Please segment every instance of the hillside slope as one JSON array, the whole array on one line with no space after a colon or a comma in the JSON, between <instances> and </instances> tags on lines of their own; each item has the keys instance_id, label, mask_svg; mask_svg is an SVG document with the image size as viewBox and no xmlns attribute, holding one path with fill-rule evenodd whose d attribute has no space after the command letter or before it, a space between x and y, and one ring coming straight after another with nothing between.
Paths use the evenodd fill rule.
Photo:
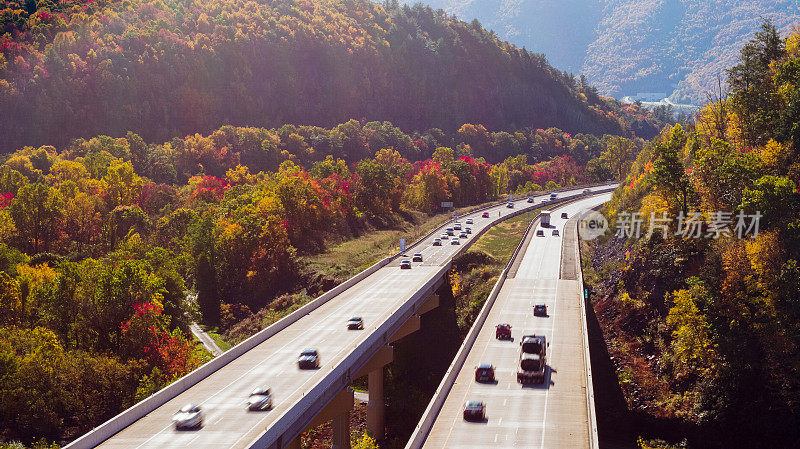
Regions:
<instances>
[{"instance_id":1,"label":"hillside slope","mask_svg":"<svg viewBox=\"0 0 800 449\"><path fill-rule=\"evenodd\" d=\"M628 176L602 211L622 238L599 239L583 247L591 262L586 268L587 284L593 286L592 303L629 412L613 419L609 413L598 414L600 438L617 439L621 427L632 427L640 436L664 438L677 446L695 449L740 448L797 448L800 441L800 379L797 375L800 360L800 140L800 31L781 38L766 24L745 47L731 72L740 81L732 84L727 99L705 106L692 126L667 129L639 154ZM641 217L641 233L633 228Z\"/></svg>"},{"instance_id":2,"label":"hillside slope","mask_svg":"<svg viewBox=\"0 0 800 449\"><path fill-rule=\"evenodd\" d=\"M739 50L752 36L762 18L770 19L780 31L788 32L792 24L800 24L800 7L795 0L715 0L704 2L692 2L677 0L613 0L602 2L598 0L503 0L499 8L494 0L429 0L429 4L467 21L477 18L486 28L494 30L499 37L536 53L543 53L556 68L576 73L584 73L603 94L619 97L644 92L663 93L677 102L692 102L697 104L706 100L704 93L715 87L717 74L724 76L724 69L733 65Z\"/></svg>"},{"instance_id":3,"label":"hillside slope","mask_svg":"<svg viewBox=\"0 0 800 449\"><path fill-rule=\"evenodd\" d=\"M12 151L24 145L66 145L71 138L105 134L119 137L132 130L148 141L161 141L191 132L210 131L226 124L272 126L288 123L330 126L351 119L388 120L405 129L441 128L453 130L465 123L480 123L490 129L558 127L568 132L627 133L619 106L608 102L548 65L544 58L509 45L479 26L457 21L427 7L401 7L395 1L382 5L362 0L275 1L256 3L243 0L227 0L95 2L90 0L68 3L6 3L0 14L0 87L0 152Z\"/></svg>"}]
</instances>

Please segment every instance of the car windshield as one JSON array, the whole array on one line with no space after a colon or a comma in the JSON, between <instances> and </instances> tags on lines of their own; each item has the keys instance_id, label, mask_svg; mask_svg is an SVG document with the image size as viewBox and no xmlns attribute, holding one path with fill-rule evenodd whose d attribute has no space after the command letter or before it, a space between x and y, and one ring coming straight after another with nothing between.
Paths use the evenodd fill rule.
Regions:
<instances>
[{"instance_id":1,"label":"car windshield","mask_svg":"<svg viewBox=\"0 0 800 449\"><path fill-rule=\"evenodd\" d=\"M305 350L300 354L303 356L315 356L316 354L316 350L308 349L306 350Z\"/></svg>"},{"instance_id":2,"label":"car windshield","mask_svg":"<svg viewBox=\"0 0 800 449\"><path fill-rule=\"evenodd\" d=\"M258 388L254 390L251 394L251 396L266 396L270 394L270 388L268 387L261 387L263 388Z\"/></svg>"},{"instance_id":3,"label":"car windshield","mask_svg":"<svg viewBox=\"0 0 800 449\"><path fill-rule=\"evenodd\" d=\"M491 369L491 365L489 364L482 364L478 366L478 369Z\"/></svg>"},{"instance_id":4,"label":"car windshield","mask_svg":"<svg viewBox=\"0 0 800 449\"><path fill-rule=\"evenodd\" d=\"M522 343L522 348L523 352L532 354L541 352L542 346L539 340L533 339L527 339Z\"/></svg>"},{"instance_id":5,"label":"car windshield","mask_svg":"<svg viewBox=\"0 0 800 449\"><path fill-rule=\"evenodd\" d=\"M482 404L481 403L480 401L469 401L466 406L468 407L466 408L480 408Z\"/></svg>"},{"instance_id":6,"label":"car windshield","mask_svg":"<svg viewBox=\"0 0 800 449\"><path fill-rule=\"evenodd\" d=\"M197 406L193 404L185 404L180 410L180 412L185 413L191 413L195 412L199 410L199 406Z\"/></svg>"},{"instance_id":7,"label":"car windshield","mask_svg":"<svg viewBox=\"0 0 800 449\"><path fill-rule=\"evenodd\" d=\"M356 321L360 321L363 319L360 317L353 317L349 320L351 321L358 322Z\"/></svg>"},{"instance_id":8,"label":"car windshield","mask_svg":"<svg viewBox=\"0 0 800 449\"><path fill-rule=\"evenodd\" d=\"M423 255L420 253L415 253L414 256L416 257L420 257Z\"/></svg>"}]
</instances>

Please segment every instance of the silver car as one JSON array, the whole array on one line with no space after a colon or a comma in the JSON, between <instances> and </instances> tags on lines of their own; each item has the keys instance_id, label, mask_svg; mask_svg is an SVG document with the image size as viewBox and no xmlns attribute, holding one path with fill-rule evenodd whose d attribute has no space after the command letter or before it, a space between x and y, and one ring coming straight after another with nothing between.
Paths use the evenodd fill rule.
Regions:
<instances>
[{"instance_id":1,"label":"silver car","mask_svg":"<svg viewBox=\"0 0 800 449\"><path fill-rule=\"evenodd\" d=\"M177 430L189 428L201 428L203 420L201 406L189 403L182 407L173 417L173 422L176 429Z\"/></svg>"},{"instance_id":2,"label":"silver car","mask_svg":"<svg viewBox=\"0 0 800 449\"><path fill-rule=\"evenodd\" d=\"M249 410L268 410L272 408L272 399L270 387L265 386L257 388L250 393L247 404Z\"/></svg>"}]
</instances>

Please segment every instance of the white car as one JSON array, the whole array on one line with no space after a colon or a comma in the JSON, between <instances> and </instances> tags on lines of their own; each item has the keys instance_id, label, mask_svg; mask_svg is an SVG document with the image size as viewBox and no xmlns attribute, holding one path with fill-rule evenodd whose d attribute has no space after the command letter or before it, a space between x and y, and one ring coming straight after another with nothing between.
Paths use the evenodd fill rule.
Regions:
<instances>
[{"instance_id":1,"label":"white car","mask_svg":"<svg viewBox=\"0 0 800 449\"><path fill-rule=\"evenodd\" d=\"M472 224L473 224L473 219L469 218L467 220L466 218L465 224L469 225Z\"/></svg>"},{"instance_id":2,"label":"white car","mask_svg":"<svg viewBox=\"0 0 800 449\"><path fill-rule=\"evenodd\" d=\"M198 428L202 426L203 418L201 406L189 403L183 406L173 417L173 422L176 429L177 430L189 428Z\"/></svg>"}]
</instances>

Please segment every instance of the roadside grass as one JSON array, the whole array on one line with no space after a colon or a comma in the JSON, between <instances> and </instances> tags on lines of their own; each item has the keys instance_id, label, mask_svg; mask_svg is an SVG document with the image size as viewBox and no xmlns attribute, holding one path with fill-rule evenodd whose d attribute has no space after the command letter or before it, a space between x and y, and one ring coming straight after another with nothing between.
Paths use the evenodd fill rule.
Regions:
<instances>
[{"instance_id":1,"label":"roadside grass","mask_svg":"<svg viewBox=\"0 0 800 449\"><path fill-rule=\"evenodd\" d=\"M218 327L214 326L213 327L199 323L199 327L208 334L220 349L224 352L231 348L233 345L225 339L225 337L219 333Z\"/></svg>"},{"instance_id":2,"label":"roadside grass","mask_svg":"<svg viewBox=\"0 0 800 449\"><path fill-rule=\"evenodd\" d=\"M498 224L481 236L470 249L472 251L482 251L488 254L498 261L501 267L508 262L529 224L536 216L540 210L533 210L528 213L524 213Z\"/></svg>"},{"instance_id":3,"label":"roadside grass","mask_svg":"<svg viewBox=\"0 0 800 449\"><path fill-rule=\"evenodd\" d=\"M207 331L207 333L221 350L224 352L230 349L233 345L227 341L224 337L217 332L216 328L212 331Z\"/></svg>"},{"instance_id":4,"label":"roadside grass","mask_svg":"<svg viewBox=\"0 0 800 449\"><path fill-rule=\"evenodd\" d=\"M408 245L444 223L451 217L452 213L442 213L431 216L420 212L412 211L407 211L403 213L409 219L400 221L395 229L379 230L365 233L361 236L332 246L322 253L304 257L307 268L315 272L330 276L341 282L351 277L382 259L399 252L399 239L405 238ZM457 209L457 213L462 214L481 206L471 206ZM495 203L484 203L487 205Z\"/></svg>"},{"instance_id":5,"label":"roadside grass","mask_svg":"<svg viewBox=\"0 0 800 449\"><path fill-rule=\"evenodd\" d=\"M530 213L524 213L498 224L481 236L468 251L454 261L454 268L450 275L451 281L451 286L456 303L456 312L457 324L462 334L466 334L489 295L503 268L509 260L524 234L529 224L536 217L538 210Z\"/></svg>"}]
</instances>

